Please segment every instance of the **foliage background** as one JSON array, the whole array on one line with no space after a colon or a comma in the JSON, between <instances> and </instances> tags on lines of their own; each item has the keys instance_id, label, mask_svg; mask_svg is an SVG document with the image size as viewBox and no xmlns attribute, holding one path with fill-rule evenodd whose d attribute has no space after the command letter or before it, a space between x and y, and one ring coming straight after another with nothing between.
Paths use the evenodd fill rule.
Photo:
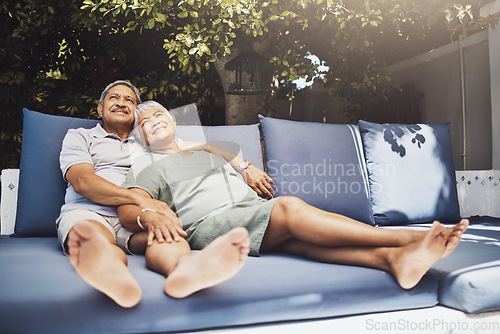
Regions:
<instances>
[{"instance_id":1,"label":"foliage background","mask_svg":"<svg viewBox=\"0 0 500 334\"><path fill-rule=\"evenodd\" d=\"M79 19L81 1L48 0L38 1L0 2L0 169L19 167L22 135L22 107L49 114L97 119L97 103L101 93L107 84L118 79L129 80L140 89L142 99L154 99L171 108L195 102L205 124L219 124L223 108L218 101L222 93L217 74L212 67L207 68L198 62L192 61L182 70L170 62L163 49L163 36L154 31L132 32L125 35L85 29Z\"/></svg>"},{"instance_id":2,"label":"foliage background","mask_svg":"<svg viewBox=\"0 0 500 334\"><path fill-rule=\"evenodd\" d=\"M10 1L0 0L0 168L18 168L22 141L22 107L50 114L96 119L97 99L107 84L117 79L127 79L140 88L143 99L155 99L171 108L195 102L201 114L202 122L208 125L222 124L224 120L224 92L213 63L230 54L233 48L248 44L268 42L272 46L265 55L275 69L274 94L286 99L295 88L292 82L296 78L318 74L317 67L304 57L309 53L315 54L331 68L321 79L346 105L346 112L355 115L360 111L369 112L371 107L386 97L393 87L386 70L387 65L448 42L465 31L483 29L491 23L476 19L479 8L489 0L457 0L458 6L445 0L351 0L346 2L329 0L191 0L181 1L139 0L30 0Z\"/></svg>"}]
</instances>

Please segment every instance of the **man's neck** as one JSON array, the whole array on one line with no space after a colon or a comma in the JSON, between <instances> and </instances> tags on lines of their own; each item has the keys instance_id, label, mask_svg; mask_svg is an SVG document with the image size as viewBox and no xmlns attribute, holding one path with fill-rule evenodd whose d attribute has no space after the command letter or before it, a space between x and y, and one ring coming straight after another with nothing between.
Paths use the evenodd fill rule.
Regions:
<instances>
[{"instance_id":1,"label":"man's neck","mask_svg":"<svg viewBox=\"0 0 500 334\"><path fill-rule=\"evenodd\" d=\"M130 134L131 130L130 127L126 126L123 127L119 126L110 126L106 124L103 124L103 128L106 132L114 134L120 138L122 140L124 140L128 138Z\"/></svg>"}]
</instances>

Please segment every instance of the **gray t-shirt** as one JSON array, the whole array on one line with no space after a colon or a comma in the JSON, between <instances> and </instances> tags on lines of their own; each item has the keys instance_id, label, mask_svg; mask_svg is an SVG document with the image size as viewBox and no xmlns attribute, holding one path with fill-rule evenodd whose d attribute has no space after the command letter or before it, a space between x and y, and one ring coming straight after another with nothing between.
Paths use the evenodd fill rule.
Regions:
<instances>
[{"instance_id":1,"label":"gray t-shirt","mask_svg":"<svg viewBox=\"0 0 500 334\"><path fill-rule=\"evenodd\" d=\"M261 201L258 196L244 181L240 174L225 160L215 155L202 151L194 151L194 152L166 155L151 153L142 156L134 162L122 187L128 188L141 188L150 194L152 198L166 202L177 215L184 225L189 225L228 209L239 203L256 200Z\"/></svg>"},{"instance_id":2,"label":"gray t-shirt","mask_svg":"<svg viewBox=\"0 0 500 334\"><path fill-rule=\"evenodd\" d=\"M60 167L65 179L66 173L71 166L82 163L88 163L94 166L95 174L119 186L121 186L134 159L142 155L147 151L132 137L130 137L122 141L117 135L106 132L99 123L97 126L91 129L86 129L82 128L69 130L64 139L60 155ZM96 203L89 200L75 192L72 186L68 183L65 199L65 203L61 209L61 214L70 210L79 209L87 209L108 216L117 216L116 208L112 206L107 206Z\"/></svg>"}]
</instances>

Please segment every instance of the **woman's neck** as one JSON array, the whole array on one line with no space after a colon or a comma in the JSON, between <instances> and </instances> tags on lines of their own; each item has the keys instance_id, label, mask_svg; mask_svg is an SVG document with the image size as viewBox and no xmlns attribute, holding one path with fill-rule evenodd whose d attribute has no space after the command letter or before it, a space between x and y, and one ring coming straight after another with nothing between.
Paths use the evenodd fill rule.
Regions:
<instances>
[{"instance_id":1,"label":"woman's neck","mask_svg":"<svg viewBox=\"0 0 500 334\"><path fill-rule=\"evenodd\" d=\"M177 143L174 140L174 142L168 145L163 145L154 147L150 147L150 150L155 153L167 155L178 153L182 151L179 147Z\"/></svg>"}]
</instances>

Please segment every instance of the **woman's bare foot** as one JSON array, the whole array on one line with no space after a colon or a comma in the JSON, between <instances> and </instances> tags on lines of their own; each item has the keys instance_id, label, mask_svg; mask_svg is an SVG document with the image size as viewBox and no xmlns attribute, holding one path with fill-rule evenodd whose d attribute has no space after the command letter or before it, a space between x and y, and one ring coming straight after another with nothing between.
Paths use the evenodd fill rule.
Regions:
<instances>
[{"instance_id":1,"label":"woman's bare foot","mask_svg":"<svg viewBox=\"0 0 500 334\"><path fill-rule=\"evenodd\" d=\"M459 243L462 235L465 231L468 225L468 220L463 220L450 230L447 230L443 225L438 222L434 222L431 228L426 235L421 241L410 244L406 246L395 249L391 263L391 271L399 285L405 289L410 289L414 287L436 261L452 252Z\"/></svg>"},{"instance_id":2,"label":"woman's bare foot","mask_svg":"<svg viewBox=\"0 0 500 334\"><path fill-rule=\"evenodd\" d=\"M167 278L165 282L164 289L169 296L176 298L184 298L197 291L216 285L225 281L234 276L243 266L248 256L250 241L248 238L248 231L244 228L240 227L232 230L224 235L217 238L201 251L190 255L184 258Z\"/></svg>"},{"instance_id":3,"label":"woman's bare foot","mask_svg":"<svg viewBox=\"0 0 500 334\"><path fill-rule=\"evenodd\" d=\"M459 223L454 226L447 229L449 233L447 233L447 239L446 248L445 252L442 257L446 257L447 256L456 248L460 241L463 234L467 229L469 225L469 220L465 219L462 219Z\"/></svg>"},{"instance_id":4,"label":"woman's bare foot","mask_svg":"<svg viewBox=\"0 0 500 334\"><path fill-rule=\"evenodd\" d=\"M121 306L128 308L135 306L140 300L142 295L141 288L132 275L124 262L123 257L119 252L123 252L116 246L110 243L97 229L91 222L85 221L80 221L71 230L68 236L67 242L70 261L82 279L90 285L108 296Z\"/></svg>"}]
</instances>

